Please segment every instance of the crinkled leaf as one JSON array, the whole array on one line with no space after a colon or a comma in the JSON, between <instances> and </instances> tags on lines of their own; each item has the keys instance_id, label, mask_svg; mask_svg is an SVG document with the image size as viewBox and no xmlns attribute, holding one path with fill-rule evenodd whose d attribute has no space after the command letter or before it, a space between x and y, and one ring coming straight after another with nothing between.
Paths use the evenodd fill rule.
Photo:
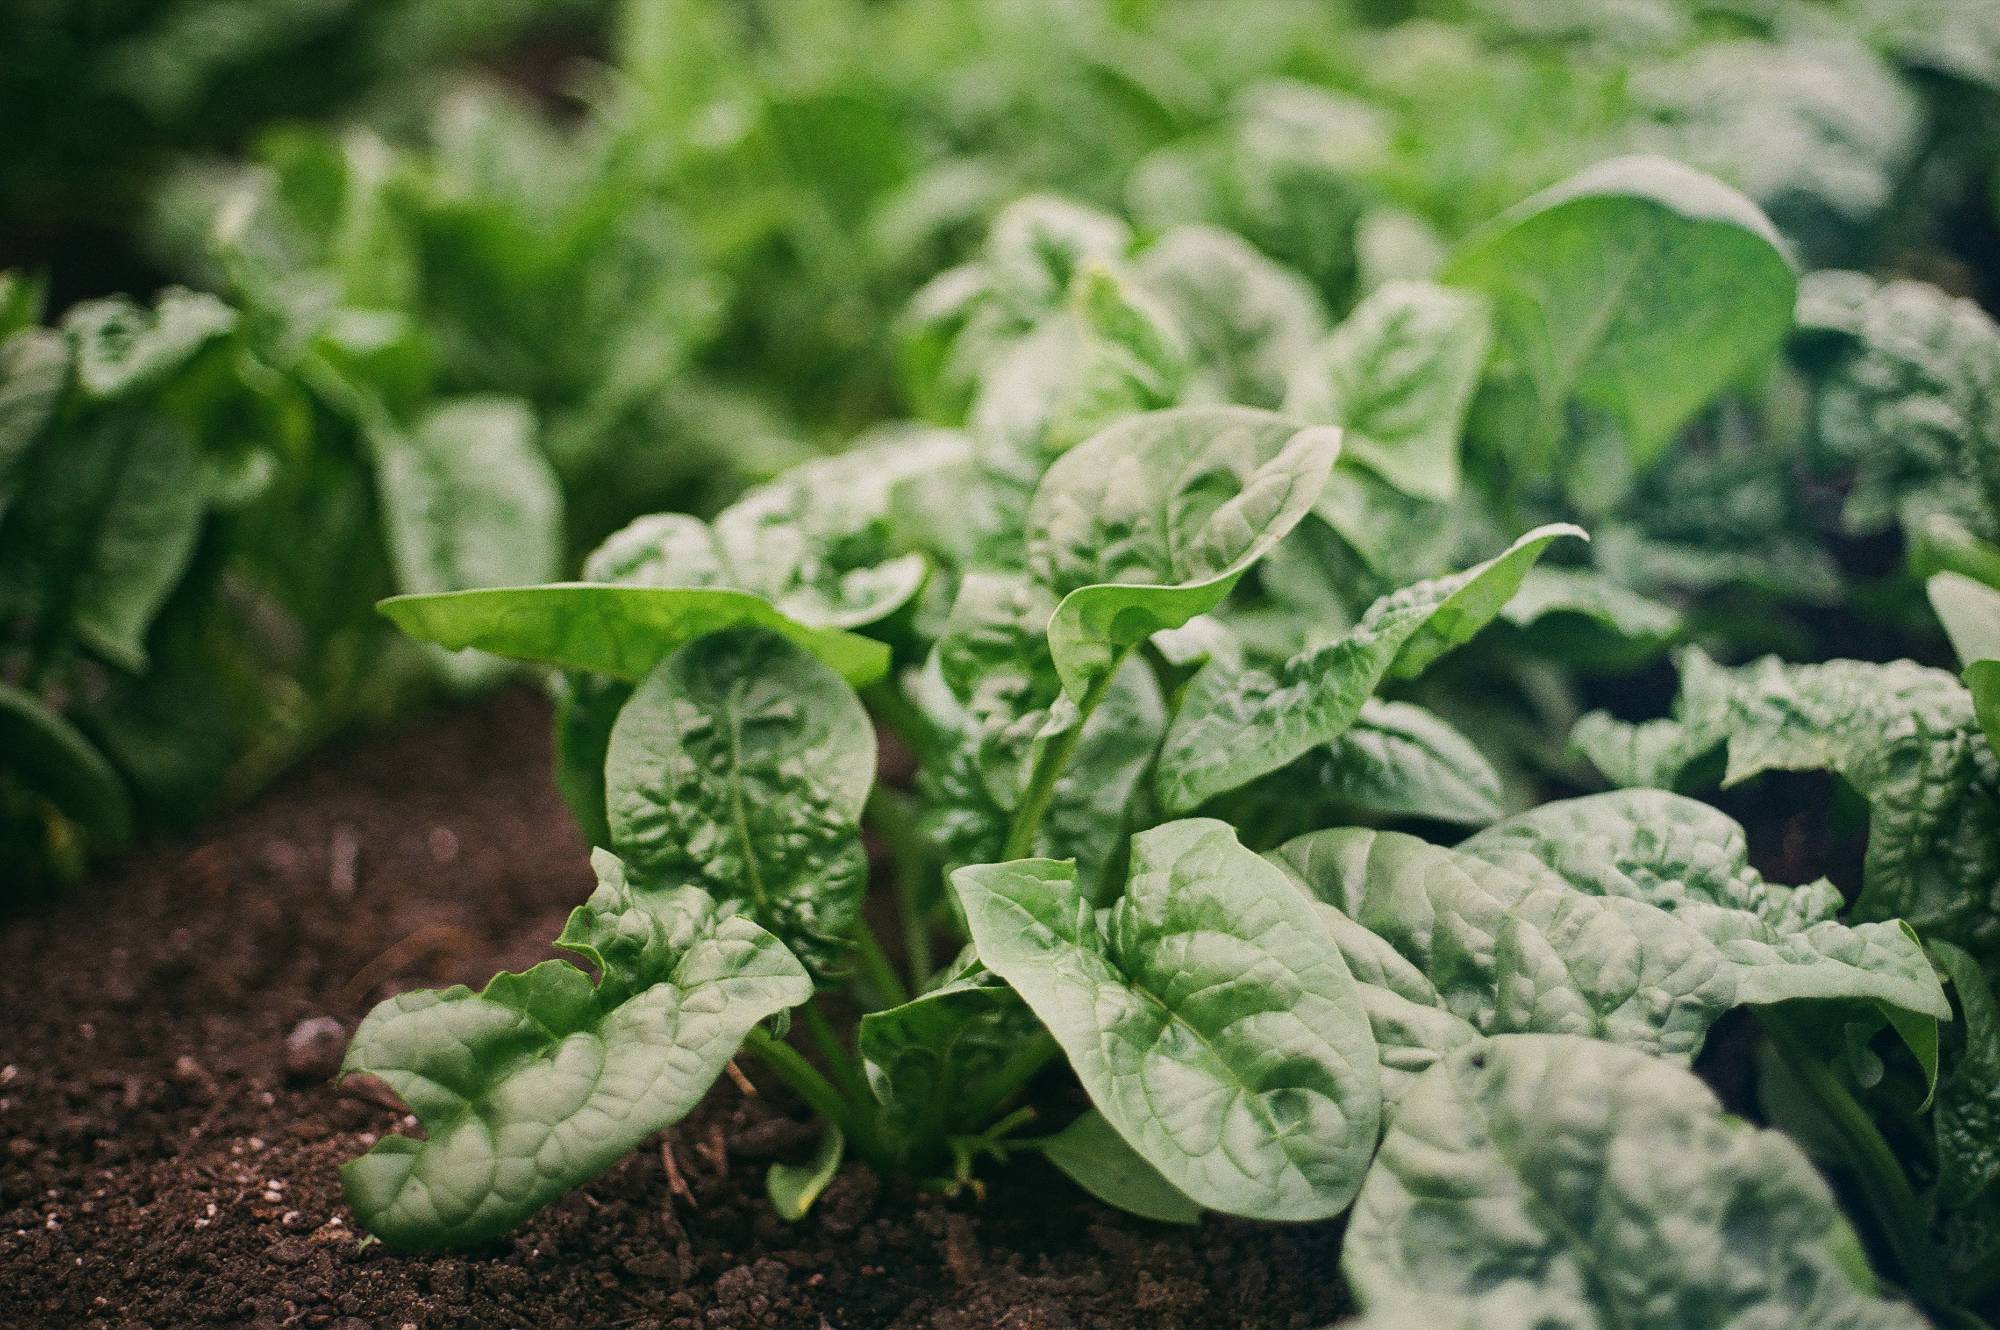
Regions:
<instances>
[{"instance_id":1,"label":"crinkled leaf","mask_svg":"<svg viewBox=\"0 0 2000 1330\"><path fill-rule=\"evenodd\" d=\"M480 994L462 986L400 994L375 1008L357 1030L342 1071L374 1075L396 1092L425 1125L426 1139L392 1135L342 1169L348 1204L372 1234L401 1248L467 1247L493 1238L606 1167L693 1108L756 1023L811 996L811 981L779 942L748 918L693 887L661 889L630 883L619 860L600 850L593 858L600 882L589 902L575 911L558 944L583 956L602 973L598 981L567 961L551 960L522 973L499 974Z\"/></svg>"},{"instance_id":2,"label":"crinkled leaf","mask_svg":"<svg viewBox=\"0 0 2000 1330\"><path fill-rule=\"evenodd\" d=\"M1295 367L1309 355L1324 330L1324 316L1313 290L1299 276L1269 260L1236 234L1208 226L1178 226L1166 232L1139 256L1135 264L1142 280L1171 313L1191 343L1194 366L1193 399L1225 401L1266 408L1278 407Z\"/></svg>"},{"instance_id":3,"label":"crinkled leaf","mask_svg":"<svg viewBox=\"0 0 2000 1330\"><path fill-rule=\"evenodd\" d=\"M2000 327L1973 302L1916 281L1879 282L1860 273L1824 272L1809 277L1800 294L1794 358L1802 364L1812 385L1813 439L1821 466L1854 473L1842 516L1846 528L1863 534L1945 513L1986 541L2000 540L2000 363Z\"/></svg>"},{"instance_id":4,"label":"crinkled leaf","mask_svg":"<svg viewBox=\"0 0 2000 1330\"><path fill-rule=\"evenodd\" d=\"M1437 1005L1482 1033L1530 1031L1587 1034L1665 1056L1692 1059L1713 1022L1733 1006L1805 999L1871 1000L1909 1019L1934 1021L1950 1012L1921 951L1907 930L1896 924L1843 925L1830 919L1840 899L1824 882L1796 889L1767 884L1748 865L1743 831L1725 816L1691 800L1657 791L1631 791L1558 802L1506 820L1451 851L1401 834L1346 828L1306 835L1283 846L1273 858L1326 906L1358 982L1392 988L1405 1023L1395 1041L1378 1029L1378 1040L1402 1050L1405 1070L1461 1041L1455 1026L1425 1025L1402 1004ZM1339 931L1356 925L1395 953L1364 964L1369 942Z\"/></svg>"},{"instance_id":5,"label":"crinkled leaf","mask_svg":"<svg viewBox=\"0 0 2000 1330\"><path fill-rule=\"evenodd\" d=\"M236 313L212 296L171 287L160 294L152 310L136 305L122 297L86 302L69 310L62 325L73 346L77 381L87 396L104 400L159 382L210 342L235 328Z\"/></svg>"},{"instance_id":6,"label":"crinkled leaf","mask_svg":"<svg viewBox=\"0 0 2000 1330\"><path fill-rule=\"evenodd\" d=\"M1773 357L1790 326L1797 282L1777 233L1755 204L1713 178L1659 157L1624 157L1598 164L1523 202L1468 238L1451 259L1443 280L1485 292L1492 300L1500 370L1530 396L1537 437L1501 443L1539 462L1564 438L1571 404L1616 420L1637 464L1655 459L1682 424L1721 389Z\"/></svg>"},{"instance_id":7,"label":"crinkled leaf","mask_svg":"<svg viewBox=\"0 0 2000 1330\"><path fill-rule=\"evenodd\" d=\"M607 815L614 849L644 878L701 884L719 899L737 902L823 973L851 940L868 872L859 836L859 818L875 774L875 732L859 699L837 674L785 639L752 627L705 636L677 650L640 683L613 726L605 769Z\"/></svg>"},{"instance_id":8,"label":"crinkled leaf","mask_svg":"<svg viewBox=\"0 0 2000 1330\"><path fill-rule=\"evenodd\" d=\"M1101 1114L1093 1110L1081 1115L1060 1131L1035 1143L1039 1151L1077 1184L1099 1200L1118 1209L1162 1223L1192 1224L1198 1221L1201 1207L1183 1195L1125 1141Z\"/></svg>"},{"instance_id":9,"label":"crinkled leaf","mask_svg":"<svg viewBox=\"0 0 2000 1330\"><path fill-rule=\"evenodd\" d=\"M1292 377L1283 409L1299 419L1337 424L1343 428L1345 456L1367 464L1402 491L1442 502L1457 492L1460 474L1459 451L1466 415L1491 345L1489 319L1484 303L1476 295L1426 283L1391 282L1368 295Z\"/></svg>"},{"instance_id":10,"label":"crinkled leaf","mask_svg":"<svg viewBox=\"0 0 2000 1330\"><path fill-rule=\"evenodd\" d=\"M806 626L784 615L761 596L739 590L583 583L554 584L392 597L380 603L381 611L412 637L454 649L472 648L514 658L636 682L679 646L708 634L741 625L753 625L788 638L860 687L887 673L890 652L885 645L839 629Z\"/></svg>"},{"instance_id":11,"label":"crinkled leaf","mask_svg":"<svg viewBox=\"0 0 2000 1330\"><path fill-rule=\"evenodd\" d=\"M1932 953L1954 989L1960 1016L1960 1044L1937 1088L1933 1121L1938 1155L1938 1204L1945 1209L1962 1209L1986 1191L2000 1175L2000 1009L1986 975L1972 956L1948 942L1932 943Z\"/></svg>"},{"instance_id":12,"label":"crinkled leaf","mask_svg":"<svg viewBox=\"0 0 2000 1330\"><path fill-rule=\"evenodd\" d=\"M1119 653L1160 630L1175 628L1220 604L1239 576L1305 516L1323 484L1339 447L1339 431L1301 426L1269 413L1234 407L1200 407L1146 414L1110 427L1056 460L1035 492L1028 514L1028 561L1034 577L1062 597L1048 626L1051 649L1066 690L1077 699L1106 674Z\"/></svg>"},{"instance_id":13,"label":"crinkled leaf","mask_svg":"<svg viewBox=\"0 0 2000 1330\"><path fill-rule=\"evenodd\" d=\"M1376 1138L1381 1113L1375 1049L1353 980L1306 899L1277 870L1240 846L1227 824L1190 819L1134 836L1126 891L1108 910L1095 910L1081 891L1072 865L1042 859L962 868L952 878L980 959L1019 993L1058 1041L1099 1110L1133 1149L1185 1195L1208 1208L1266 1219L1315 1219L1336 1214L1349 1203Z\"/></svg>"},{"instance_id":14,"label":"crinkled leaf","mask_svg":"<svg viewBox=\"0 0 2000 1330\"><path fill-rule=\"evenodd\" d=\"M1292 657L1275 673L1208 666L1189 686L1163 746L1155 780L1159 799L1169 811L1188 811L1206 799L1280 767L1316 747L1333 742L1352 725L1362 705L1386 678L1412 678L1444 653L1470 639L1496 616L1547 545L1561 536L1584 536L1576 526L1550 525L1528 532L1498 557L1462 572L1406 587L1373 603L1353 631L1336 641Z\"/></svg>"},{"instance_id":15,"label":"crinkled leaf","mask_svg":"<svg viewBox=\"0 0 2000 1330\"><path fill-rule=\"evenodd\" d=\"M1501 1330L1556 1325L1601 1330L1640 1324L1661 1327L1788 1325L1917 1330L1926 1322L1915 1310L1876 1297L1859 1244L1825 1184L1790 1140L1730 1118L1693 1074L1636 1052L1570 1036L1510 1035L1457 1050L1417 1081L1397 1112L1349 1222L1342 1271L1367 1311L1428 1325L1471 1324Z\"/></svg>"},{"instance_id":16,"label":"crinkled leaf","mask_svg":"<svg viewBox=\"0 0 2000 1330\"><path fill-rule=\"evenodd\" d=\"M1971 695L1948 673L1903 661L1885 664L1845 661L1793 666L1770 657L1736 669L1720 667L1695 649L1682 655L1681 689L1673 718L1626 726L1597 712L1580 720L1572 741L1613 783L1673 788L1706 754L1726 750L1725 787L1770 770L1827 770L1846 780L1869 804L1870 825L1862 891L1854 910L1863 919L1897 918L1983 955L2000 934L2000 764L1976 723Z\"/></svg>"}]
</instances>

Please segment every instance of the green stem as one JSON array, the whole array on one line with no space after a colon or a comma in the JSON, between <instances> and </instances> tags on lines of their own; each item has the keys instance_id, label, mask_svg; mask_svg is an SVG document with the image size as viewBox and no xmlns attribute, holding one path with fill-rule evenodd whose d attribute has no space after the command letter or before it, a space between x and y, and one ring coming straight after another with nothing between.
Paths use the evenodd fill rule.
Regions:
<instances>
[{"instance_id":1,"label":"green stem","mask_svg":"<svg viewBox=\"0 0 2000 1330\"><path fill-rule=\"evenodd\" d=\"M854 1108L832 1084L795 1049L760 1026L752 1029L744 1045L767 1066L821 1118L841 1127L851 1139L856 1137Z\"/></svg>"},{"instance_id":2,"label":"green stem","mask_svg":"<svg viewBox=\"0 0 2000 1330\"><path fill-rule=\"evenodd\" d=\"M886 1006L897 1006L909 1001L909 993L872 929L864 919L858 922L856 935L857 953L863 980L875 989L875 993Z\"/></svg>"},{"instance_id":3,"label":"green stem","mask_svg":"<svg viewBox=\"0 0 2000 1330\"><path fill-rule=\"evenodd\" d=\"M807 1032L842 1092L850 1101L868 1103L871 1095L857 1063L848 1050L815 1000L798 1009Z\"/></svg>"},{"instance_id":4,"label":"green stem","mask_svg":"<svg viewBox=\"0 0 2000 1330\"><path fill-rule=\"evenodd\" d=\"M1132 648L1128 646L1120 649L1078 702L1075 722L1052 743L1042 749L1031 770L1027 786L1020 799L1002 853L1002 858L1008 860L1032 856L1036 836L1053 799L1055 786L1079 744L1086 723L1105 695Z\"/></svg>"},{"instance_id":5,"label":"green stem","mask_svg":"<svg viewBox=\"0 0 2000 1330\"><path fill-rule=\"evenodd\" d=\"M919 833L909 796L877 786L870 796L865 816L879 833L889 857L897 896L906 963L913 990L921 991L935 972L926 889L931 856L929 848Z\"/></svg>"},{"instance_id":6,"label":"green stem","mask_svg":"<svg viewBox=\"0 0 2000 1330\"><path fill-rule=\"evenodd\" d=\"M1940 1263L1929 1239L1929 1218L1889 1146L1869 1116L1827 1064L1815 1054L1790 1015L1775 1007L1757 1008L1757 1016L1778 1055L1800 1088L1808 1095L1846 1149L1844 1161L1900 1267L1911 1292L1931 1311L1947 1309L1951 1304Z\"/></svg>"}]
</instances>

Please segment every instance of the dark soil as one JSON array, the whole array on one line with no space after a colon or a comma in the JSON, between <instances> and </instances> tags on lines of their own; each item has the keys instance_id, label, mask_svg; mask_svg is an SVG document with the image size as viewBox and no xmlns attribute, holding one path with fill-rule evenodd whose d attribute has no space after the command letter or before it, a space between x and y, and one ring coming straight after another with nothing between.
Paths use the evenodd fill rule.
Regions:
<instances>
[{"instance_id":1,"label":"dark soil","mask_svg":"<svg viewBox=\"0 0 2000 1330\"><path fill-rule=\"evenodd\" d=\"M744 1097L724 1078L698 1114L491 1249L455 1257L411 1257L361 1245L340 1197L336 1166L403 1121L394 1107L326 1080L346 1033L370 1004L401 988L483 979L537 961L589 884L583 847L550 787L544 706L528 695L514 695L328 753L194 842L146 849L67 896L0 921L0 1327L327 1327L331 1330L620 1326L656 1330L802 1330L1248 1327L1303 1330L1333 1321L1342 1309L1335 1225L1280 1229L1209 1219L1191 1230L1150 1225L1094 1204L1044 1165L1024 1161L996 1175L984 1200L921 1197L850 1165L805 1223L784 1225L761 1196L766 1162L810 1147L781 1090ZM670 1144L689 1196L671 1194L660 1146Z\"/></svg>"}]
</instances>

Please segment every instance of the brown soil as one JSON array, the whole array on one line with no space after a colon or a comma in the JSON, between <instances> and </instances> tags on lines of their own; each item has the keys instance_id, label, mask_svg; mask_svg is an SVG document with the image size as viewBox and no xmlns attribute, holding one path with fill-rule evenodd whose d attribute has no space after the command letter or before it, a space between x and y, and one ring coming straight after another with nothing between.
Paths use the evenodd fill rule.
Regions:
<instances>
[{"instance_id":1,"label":"brown soil","mask_svg":"<svg viewBox=\"0 0 2000 1330\"><path fill-rule=\"evenodd\" d=\"M690 1197L671 1195L656 1142L491 1249L456 1257L411 1257L361 1245L340 1199L336 1166L400 1123L396 1110L324 1079L340 1040L287 1042L303 1021L332 1017L348 1030L371 1003L402 987L483 980L496 968L533 963L588 885L583 848L550 788L544 707L519 693L329 753L193 843L150 847L76 892L0 921L0 1319L5 1327L327 1327L333 1330L618 1326L644 1330L802 1330L1249 1327L1307 1330L1342 1311L1334 1225L1280 1229L1209 1219L1193 1230L1155 1226L1097 1206L1044 1165L1023 1161L994 1176L986 1200L923 1198L850 1165L805 1223L784 1225L761 1196L766 1162L810 1144L778 1089L745 1098L724 1079L699 1112L668 1135Z\"/></svg>"}]
</instances>

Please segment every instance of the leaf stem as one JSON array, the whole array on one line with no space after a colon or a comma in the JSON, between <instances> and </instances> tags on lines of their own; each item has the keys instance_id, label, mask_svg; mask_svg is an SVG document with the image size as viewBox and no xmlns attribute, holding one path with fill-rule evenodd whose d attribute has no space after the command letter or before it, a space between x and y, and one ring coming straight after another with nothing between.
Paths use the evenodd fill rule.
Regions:
<instances>
[{"instance_id":1,"label":"leaf stem","mask_svg":"<svg viewBox=\"0 0 2000 1330\"><path fill-rule=\"evenodd\" d=\"M825 1121L841 1126L853 1138L854 1109L838 1090L791 1045L775 1037L761 1026L752 1029L744 1045Z\"/></svg>"},{"instance_id":2,"label":"leaf stem","mask_svg":"<svg viewBox=\"0 0 2000 1330\"><path fill-rule=\"evenodd\" d=\"M806 1030L844 1096L851 1101L866 1104L872 1098L858 1065L821 1009L816 998L798 1010Z\"/></svg>"},{"instance_id":3,"label":"leaf stem","mask_svg":"<svg viewBox=\"0 0 2000 1330\"><path fill-rule=\"evenodd\" d=\"M862 977L886 1006L898 1006L909 1000L909 992L872 929L864 918L858 921L856 933L857 957L860 963Z\"/></svg>"},{"instance_id":4,"label":"leaf stem","mask_svg":"<svg viewBox=\"0 0 2000 1330\"><path fill-rule=\"evenodd\" d=\"M1789 1073L1815 1104L1844 1147L1845 1162L1916 1298L1933 1312L1952 1306L1937 1254L1930 1241L1928 1216L1892 1151L1870 1117L1822 1058L1815 1054L1793 1017L1778 1007L1760 1007L1755 1014Z\"/></svg>"},{"instance_id":5,"label":"leaf stem","mask_svg":"<svg viewBox=\"0 0 2000 1330\"><path fill-rule=\"evenodd\" d=\"M880 835L889 859L898 899L900 922L911 991L922 991L935 971L925 890L932 853L919 832L909 796L877 785L870 795L864 816Z\"/></svg>"},{"instance_id":6,"label":"leaf stem","mask_svg":"<svg viewBox=\"0 0 2000 1330\"><path fill-rule=\"evenodd\" d=\"M1090 685L1076 706L1077 718L1062 735L1041 750L1032 767L1027 785L1018 804L1002 853L1005 861L1032 856L1036 836L1053 799L1055 786L1079 744L1086 723L1105 695L1132 648L1126 645L1118 650L1109 664Z\"/></svg>"}]
</instances>

